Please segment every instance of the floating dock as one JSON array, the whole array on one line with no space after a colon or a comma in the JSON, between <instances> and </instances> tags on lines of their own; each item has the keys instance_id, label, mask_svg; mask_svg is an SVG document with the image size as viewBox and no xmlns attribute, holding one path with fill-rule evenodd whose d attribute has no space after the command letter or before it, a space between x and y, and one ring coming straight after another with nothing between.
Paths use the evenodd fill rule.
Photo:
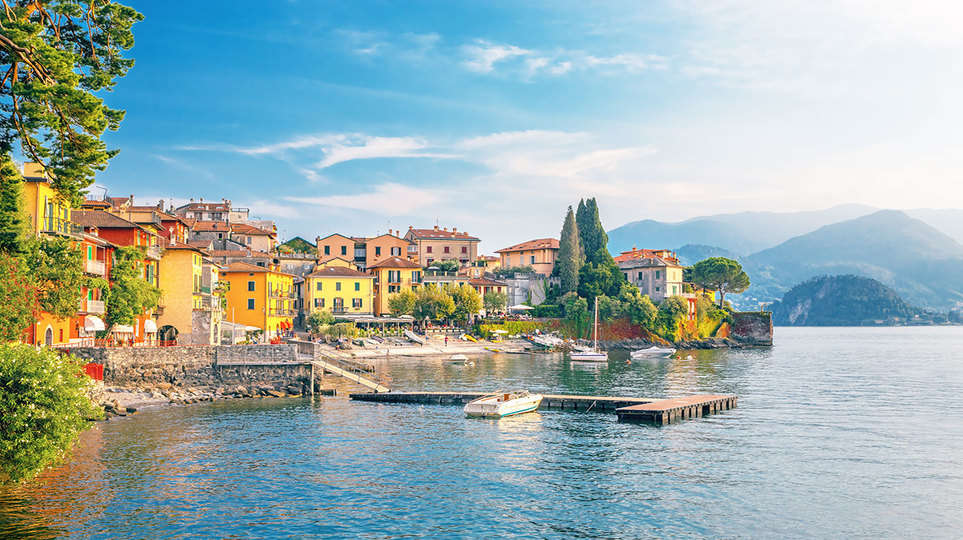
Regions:
<instances>
[{"instance_id":1,"label":"floating dock","mask_svg":"<svg viewBox=\"0 0 963 540\"><path fill-rule=\"evenodd\" d=\"M661 399L626 397L612 397L577 395L562 395L544 394L539 410L564 410L586 412L612 412L617 413L620 421L640 421L663 425L682 419L699 417L735 407L737 396L701 395L671 399ZM350 394L350 399L369 402L452 405L463 405L474 399L491 394L480 392L390 392L386 393L362 393Z\"/></svg>"},{"instance_id":2,"label":"floating dock","mask_svg":"<svg viewBox=\"0 0 963 540\"><path fill-rule=\"evenodd\" d=\"M616 408L619 421L632 421L653 423L657 425L665 425L680 420L702 417L736 407L738 397L734 395L697 395L685 397L661 400L648 403Z\"/></svg>"}]
</instances>

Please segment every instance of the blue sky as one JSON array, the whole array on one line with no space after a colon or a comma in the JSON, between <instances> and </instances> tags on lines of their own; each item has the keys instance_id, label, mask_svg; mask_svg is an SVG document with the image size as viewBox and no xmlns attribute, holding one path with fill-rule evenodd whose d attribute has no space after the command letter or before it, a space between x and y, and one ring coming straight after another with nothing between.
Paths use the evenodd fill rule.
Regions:
<instances>
[{"instance_id":1,"label":"blue sky","mask_svg":"<svg viewBox=\"0 0 963 540\"><path fill-rule=\"evenodd\" d=\"M190 4L130 0L147 18L136 27L135 67L106 100L128 112L120 131L107 136L108 144L122 150L97 181L113 195L136 194L141 201L227 198L278 224L282 236L369 235L409 226L451 225L482 237L485 252L532 238L558 235L565 207L583 197L597 196L607 228L643 218L675 221L709 213L751 210L802 210L853 202L886 207L962 207L959 90L963 39L953 24L963 15L953 3L843 0L830 7L808 2L617 2L387 2L211 2Z\"/></svg>"}]
</instances>

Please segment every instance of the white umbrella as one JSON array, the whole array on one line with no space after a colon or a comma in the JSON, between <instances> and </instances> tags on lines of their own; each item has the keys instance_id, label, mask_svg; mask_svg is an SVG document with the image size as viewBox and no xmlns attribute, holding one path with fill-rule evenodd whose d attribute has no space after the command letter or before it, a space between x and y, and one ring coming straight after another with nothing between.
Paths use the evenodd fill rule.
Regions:
<instances>
[{"instance_id":1,"label":"white umbrella","mask_svg":"<svg viewBox=\"0 0 963 540\"><path fill-rule=\"evenodd\" d=\"M492 331L492 333L499 334L507 334L508 332L508 331L500 329L499 329Z\"/></svg>"},{"instance_id":2,"label":"white umbrella","mask_svg":"<svg viewBox=\"0 0 963 540\"><path fill-rule=\"evenodd\" d=\"M517 304L510 307L509 308L510 311L525 311L529 310L534 309L533 307L521 304Z\"/></svg>"}]
</instances>

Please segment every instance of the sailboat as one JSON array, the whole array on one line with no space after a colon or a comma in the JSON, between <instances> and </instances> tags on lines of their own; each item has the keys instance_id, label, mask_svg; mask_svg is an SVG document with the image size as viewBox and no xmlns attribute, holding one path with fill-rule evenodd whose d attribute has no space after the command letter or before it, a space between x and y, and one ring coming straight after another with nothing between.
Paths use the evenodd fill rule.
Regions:
<instances>
[{"instance_id":1,"label":"sailboat","mask_svg":"<svg viewBox=\"0 0 963 540\"><path fill-rule=\"evenodd\" d=\"M598 300L597 296L595 300L594 313L593 336L593 348L586 350L578 350L570 353L570 357L572 361L591 362L604 362L608 360L607 352L599 350L597 337L598 331Z\"/></svg>"}]
</instances>

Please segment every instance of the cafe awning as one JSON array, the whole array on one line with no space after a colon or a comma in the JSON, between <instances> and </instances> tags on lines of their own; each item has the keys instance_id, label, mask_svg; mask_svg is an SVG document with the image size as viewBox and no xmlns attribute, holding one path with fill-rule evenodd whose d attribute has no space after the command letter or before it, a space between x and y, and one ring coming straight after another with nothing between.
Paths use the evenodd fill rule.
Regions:
<instances>
[{"instance_id":1,"label":"cafe awning","mask_svg":"<svg viewBox=\"0 0 963 540\"><path fill-rule=\"evenodd\" d=\"M112 330L113 333L122 333L133 334L134 330L132 326L128 325L115 325Z\"/></svg>"},{"instance_id":2,"label":"cafe awning","mask_svg":"<svg viewBox=\"0 0 963 540\"><path fill-rule=\"evenodd\" d=\"M84 319L84 330L89 333L105 330L105 324L103 320L96 316L88 315Z\"/></svg>"}]
</instances>

